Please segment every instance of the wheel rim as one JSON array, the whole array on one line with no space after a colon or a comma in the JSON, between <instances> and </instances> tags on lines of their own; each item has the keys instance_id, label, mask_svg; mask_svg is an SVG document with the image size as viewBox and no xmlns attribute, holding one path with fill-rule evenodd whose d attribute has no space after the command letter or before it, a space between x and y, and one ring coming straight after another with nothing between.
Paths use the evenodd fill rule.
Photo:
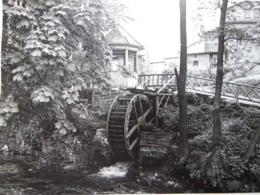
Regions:
<instances>
[{"instance_id":1,"label":"wheel rim","mask_svg":"<svg viewBox=\"0 0 260 195\"><path fill-rule=\"evenodd\" d=\"M108 138L112 152L115 156L120 157L125 157L127 156L133 159L137 158L139 153L139 149L142 125L146 123L151 121L153 117L153 107L150 101L147 96L140 94L135 95L131 94L131 95L119 97L115 100L111 106L110 111L108 117L108 127L107 125L108 133ZM118 111L120 107L120 109L125 106L124 115L122 111L121 114L115 115L116 112L113 109ZM118 127L115 131L114 129ZM119 136L124 135L121 137ZM122 120L119 119L122 118Z\"/></svg>"}]
</instances>

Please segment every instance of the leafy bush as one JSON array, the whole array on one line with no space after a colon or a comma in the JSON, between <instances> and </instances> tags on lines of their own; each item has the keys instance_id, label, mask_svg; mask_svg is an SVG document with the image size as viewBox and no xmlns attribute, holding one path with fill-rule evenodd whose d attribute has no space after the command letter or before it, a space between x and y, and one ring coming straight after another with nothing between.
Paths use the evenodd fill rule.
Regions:
<instances>
[{"instance_id":1,"label":"leafy bush","mask_svg":"<svg viewBox=\"0 0 260 195\"><path fill-rule=\"evenodd\" d=\"M0 104L0 124L6 127L7 121L11 115L18 112L18 104L20 111L10 123L8 126L8 133L12 144L13 149L18 150L31 150L30 148L41 151L46 139L52 142L56 142L60 144L56 149L67 148L69 152L78 145L75 140L79 134L84 134L88 125L82 128L82 119L85 123L88 116L88 108L87 101L81 99L80 92L94 87L105 86L109 84L109 76L106 70L108 69L107 54L110 50L103 36L102 32L106 31L114 25L114 21L108 16L104 6L111 10L110 2L91 0L87 2L79 0L70 0L66 1L60 0L55 1L51 0L44 1L28 0L23 1L11 0L3 2L4 29L3 34L2 52L3 86L4 98L12 91L13 98L15 102L7 98L4 102ZM111 15L116 16L116 10Z\"/></svg>"},{"instance_id":2,"label":"leafy bush","mask_svg":"<svg viewBox=\"0 0 260 195\"><path fill-rule=\"evenodd\" d=\"M14 114L19 112L18 104L17 103L13 101L13 97L14 96L10 95L3 101L5 102L0 102L0 127L4 127L8 125L7 124L8 121L13 115Z\"/></svg>"},{"instance_id":3,"label":"leafy bush","mask_svg":"<svg viewBox=\"0 0 260 195\"><path fill-rule=\"evenodd\" d=\"M239 191L244 192L259 191L259 185L260 149L260 143L257 143L255 152L253 157L250 158L248 163L243 160L246 151L249 143L254 131L258 126L259 120L259 108L223 102L221 103L222 113L222 129L221 144L218 156L221 160L219 166L214 170L217 174L216 178L211 178L211 173L208 168L210 167L212 150L212 99L202 95L188 95L188 130L190 149L190 155L186 164L186 168L189 172L190 177L206 185L212 185L218 187L220 191ZM171 113L165 118L166 126L164 127L171 129L171 128L178 129L178 124L175 120L178 116L175 106L166 111L166 113Z\"/></svg>"}]
</instances>

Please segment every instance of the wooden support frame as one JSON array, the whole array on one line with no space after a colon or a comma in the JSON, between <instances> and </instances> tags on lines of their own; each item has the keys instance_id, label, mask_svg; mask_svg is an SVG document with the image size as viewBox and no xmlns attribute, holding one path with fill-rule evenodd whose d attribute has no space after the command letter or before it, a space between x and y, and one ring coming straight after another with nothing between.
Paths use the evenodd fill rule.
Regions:
<instances>
[{"instance_id":1,"label":"wooden support frame","mask_svg":"<svg viewBox=\"0 0 260 195\"><path fill-rule=\"evenodd\" d=\"M154 103L155 101L155 107L154 105L155 109L155 124L157 128L159 125L159 95L156 95L154 99L155 99Z\"/></svg>"}]
</instances>

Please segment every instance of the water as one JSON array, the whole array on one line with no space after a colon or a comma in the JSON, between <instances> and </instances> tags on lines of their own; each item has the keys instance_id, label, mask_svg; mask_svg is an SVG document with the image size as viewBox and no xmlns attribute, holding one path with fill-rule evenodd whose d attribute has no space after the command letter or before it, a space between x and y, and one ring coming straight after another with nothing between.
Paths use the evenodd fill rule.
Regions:
<instances>
[{"instance_id":1,"label":"water","mask_svg":"<svg viewBox=\"0 0 260 195\"><path fill-rule=\"evenodd\" d=\"M136 194L147 193L179 193L187 191L189 189L184 190L183 186L177 179L169 178L162 174L156 168L152 167L146 169L138 166L133 166L133 162L119 162L107 167L101 167L95 171L90 167L78 167L73 164L63 164L59 167L50 166L42 167L39 169L35 166L35 162L32 157L22 156L8 156L0 155L0 194L21 195L50 194L105 194L127 194L132 193Z\"/></svg>"},{"instance_id":2,"label":"water","mask_svg":"<svg viewBox=\"0 0 260 195\"><path fill-rule=\"evenodd\" d=\"M130 163L128 162L117 162L117 163L108 167L104 167L100 169L100 171L96 174L94 174L100 177L109 178L119 178L126 177L128 170L130 166Z\"/></svg>"},{"instance_id":3,"label":"water","mask_svg":"<svg viewBox=\"0 0 260 195\"><path fill-rule=\"evenodd\" d=\"M82 177L84 172L82 170L60 169L53 167L48 167L42 169L38 169L34 166L31 165L33 161L32 157L22 156L8 156L0 155L0 195L4 194L17 195L54 194L93 194L94 191L92 181L88 181L86 177ZM68 167L67 165L63 167Z\"/></svg>"}]
</instances>

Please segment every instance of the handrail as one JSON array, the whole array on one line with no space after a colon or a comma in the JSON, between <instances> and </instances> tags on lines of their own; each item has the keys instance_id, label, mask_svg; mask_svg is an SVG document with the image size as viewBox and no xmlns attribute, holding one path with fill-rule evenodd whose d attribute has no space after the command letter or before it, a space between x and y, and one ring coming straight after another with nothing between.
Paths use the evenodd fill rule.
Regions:
<instances>
[{"instance_id":1,"label":"handrail","mask_svg":"<svg viewBox=\"0 0 260 195\"><path fill-rule=\"evenodd\" d=\"M167 73L165 74L141 74L137 75L140 77L141 76L159 76L157 75L161 76L160 75L166 76L164 75L176 75L173 73Z\"/></svg>"},{"instance_id":2,"label":"handrail","mask_svg":"<svg viewBox=\"0 0 260 195\"><path fill-rule=\"evenodd\" d=\"M239 83L228 82L224 82L222 83L236 85L241 86L253 88L260 89L260 87L248 85Z\"/></svg>"},{"instance_id":3,"label":"handrail","mask_svg":"<svg viewBox=\"0 0 260 195\"><path fill-rule=\"evenodd\" d=\"M138 85L142 85L148 81L152 79L152 78L153 77L149 78Z\"/></svg>"},{"instance_id":4,"label":"handrail","mask_svg":"<svg viewBox=\"0 0 260 195\"><path fill-rule=\"evenodd\" d=\"M170 74L166 73L168 74L142 74L138 75L138 77L142 77L147 76L149 77L152 76L150 77L154 76L167 76L171 75L174 76L176 75L174 73ZM260 89L260 87L248 85L240 83L226 82L225 81L222 83L227 84L238 85L242 86L255 88ZM215 82L215 80L207 78L200 77L191 75L187 75L187 77L200 79L202 80L211 81ZM148 78L150 79L152 78Z\"/></svg>"},{"instance_id":5,"label":"handrail","mask_svg":"<svg viewBox=\"0 0 260 195\"><path fill-rule=\"evenodd\" d=\"M231 97L231 96L235 98L238 103L238 100L247 100L252 102L256 102L260 103L260 87L256 86L251 86L246 84L229 82L223 82L222 95L224 96ZM138 78L139 82L143 80L146 80L140 84L149 87L154 86L161 87L157 92L157 94L164 90L167 86L172 85L176 85L174 84L170 84L173 80L175 78L175 74L171 73L167 73L169 74L144 74L138 75L139 79ZM215 80L210 79L208 78L204 78L196 76L188 75L187 78L188 83L187 84L187 89L192 89L199 92L203 92L213 94L214 92L214 88ZM200 81L205 81L201 83Z\"/></svg>"},{"instance_id":6,"label":"handrail","mask_svg":"<svg viewBox=\"0 0 260 195\"><path fill-rule=\"evenodd\" d=\"M162 88L157 91L157 95L158 94L168 86L170 82L172 82L175 77L172 77Z\"/></svg>"}]
</instances>

